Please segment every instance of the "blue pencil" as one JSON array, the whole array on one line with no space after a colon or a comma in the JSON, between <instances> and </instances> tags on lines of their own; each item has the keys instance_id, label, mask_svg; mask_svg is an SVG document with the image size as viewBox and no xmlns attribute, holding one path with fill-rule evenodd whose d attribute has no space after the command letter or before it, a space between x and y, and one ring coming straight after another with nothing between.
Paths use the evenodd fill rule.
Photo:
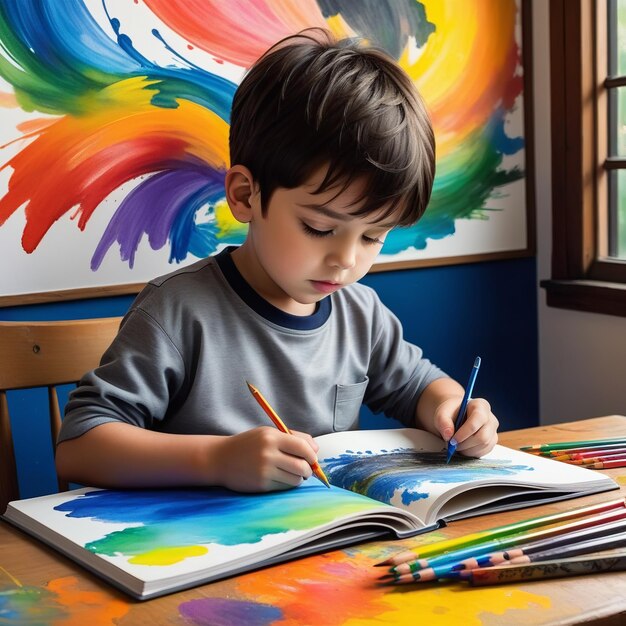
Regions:
<instances>
[{"instance_id":1,"label":"blue pencil","mask_svg":"<svg viewBox=\"0 0 626 626\"><path fill-rule=\"evenodd\" d=\"M470 399L476 379L481 363L481 358L477 356L474 362L461 404L455 422L455 434L464 422L467 405ZM447 458L446 463L449 463L456 449L457 444L453 437L448 441L447 452Z\"/></svg>"}]
</instances>

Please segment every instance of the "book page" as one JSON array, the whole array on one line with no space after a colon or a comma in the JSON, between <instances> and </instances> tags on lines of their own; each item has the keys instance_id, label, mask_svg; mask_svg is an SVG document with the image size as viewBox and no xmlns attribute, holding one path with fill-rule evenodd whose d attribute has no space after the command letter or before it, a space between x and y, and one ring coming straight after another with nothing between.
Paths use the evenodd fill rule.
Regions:
<instances>
[{"instance_id":1,"label":"book page","mask_svg":"<svg viewBox=\"0 0 626 626\"><path fill-rule=\"evenodd\" d=\"M415 429L393 429L333 433L315 438L320 447L318 458L323 469L332 484L366 495L371 498L409 510L429 524L449 515L454 515L529 490L537 492L596 492L606 482L608 489L613 481L608 477L588 470L499 446L480 459L467 458L458 453L446 464L446 444L439 438L429 433ZM457 505L450 501L460 494L464 494Z\"/></svg>"},{"instance_id":2,"label":"book page","mask_svg":"<svg viewBox=\"0 0 626 626\"><path fill-rule=\"evenodd\" d=\"M355 493L335 488L329 489L316 479L309 479L296 489L259 494L243 494L220 488L189 489L102 490L90 488L13 502L8 509L6 517L26 530L79 559L88 559L88 566L97 571L106 570L107 578L118 579L116 568L144 582L166 580L173 584L178 579L193 581L196 572L226 574L244 564L262 563L264 559L286 552L293 547L303 545L310 539L328 534L335 528L355 527L360 533L370 520L382 532L381 524L407 532L416 526L413 521L392 516L393 509Z\"/></svg>"}]
</instances>

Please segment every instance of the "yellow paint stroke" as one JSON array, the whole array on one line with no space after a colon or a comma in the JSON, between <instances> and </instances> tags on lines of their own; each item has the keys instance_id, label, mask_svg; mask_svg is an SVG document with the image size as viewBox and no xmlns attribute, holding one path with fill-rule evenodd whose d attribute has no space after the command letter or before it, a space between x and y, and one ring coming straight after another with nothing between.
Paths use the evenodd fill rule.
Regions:
<instances>
[{"instance_id":1,"label":"yellow paint stroke","mask_svg":"<svg viewBox=\"0 0 626 626\"><path fill-rule=\"evenodd\" d=\"M503 616L508 610L535 608L547 609L551 607L550 597L542 596L510 587L504 587L484 589L469 589L455 585L420 589L417 585L408 592L401 590L386 593L384 600L390 606L391 610L366 618L348 619L343 626L360 626L376 624L399 624L410 623L411 616L420 616L420 622L432 626L482 626L484 617L489 614Z\"/></svg>"},{"instance_id":2,"label":"yellow paint stroke","mask_svg":"<svg viewBox=\"0 0 626 626\"><path fill-rule=\"evenodd\" d=\"M621 475L623 476L619 476L615 477L616 482L621 485L626 485L626 475Z\"/></svg>"},{"instance_id":3,"label":"yellow paint stroke","mask_svg":"<svg viewBox=\"0 0 626 626\"><path fill-rule=\"evenodd\" d=\"M176 546L172 547L158 548L135 556L129 559L129 563L140 565L158 566L171 565L180 562L189 557L202 556L208 552L207 548L203 546Z\"/></svg>"},{"instance_id":4,"label":"yellow paint stroke","mask_svg":"<svg viewBox=\"0 0 626 626\"><path fill-rule=\"evenodd\" d=\"M215 221L218 231L218 237L221 239L231 236L244 236L247 234L248 226L237 221L234 217L225 199L220 201L216 202L214 208Z\"/></svg>"},{"instance_id":5,"label":"yellow paint stroke","mask_svg":"<svg viewBox=\"0 0 626 626\"><path fill-rule=\"evenodd\" d=\"M50 581L46 588L57 595L56 602L67 609L68 617L54 621L54 626L114 626L128 611L130 607L129 603L113 597L108 593L100 591L88 591L79 589L77 577L69 576Z\"/></svg>"},{"instance_id":6,"label":"yellow paint stroke","mask_svg":"<svg viewBox=\"0 0 626 626\"><path fill-rule=\"evenodd\" d=\"M12 575L4 568L0 565L0 571L4 573L12 582L15 586L20 587L22 587L22 584Z\"/></svg>"}]
</instances>

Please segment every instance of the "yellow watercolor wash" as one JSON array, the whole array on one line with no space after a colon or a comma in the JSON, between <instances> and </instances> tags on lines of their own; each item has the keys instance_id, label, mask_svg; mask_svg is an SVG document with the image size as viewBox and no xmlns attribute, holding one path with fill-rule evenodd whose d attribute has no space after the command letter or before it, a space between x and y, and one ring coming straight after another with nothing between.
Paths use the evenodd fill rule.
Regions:
<instances>
[{"instance_id":1,"label":"yellow watercolor wash","mask_svg":"<svg viewBox=\"0 0 626 626\"><path fill-rule=\"evenodd\" d=\"M130 563L140 565L159 566L175 564L187 558L197 556L202 556L208 552L207 548L203 546L177 546L173 547L159 548L135 556L129 560Z\"/></svg>"},{"instance_id":2,"label":"yellow watercolor wash","mask_svg":"<svg viewBox=\"0 0 626 626\"><path fill-rule=\"evenodd\" d=\"M616 482L621 485L626 485L626 475L622 475L624 476L619 476L615 477Z\"/></svg>"},{"instance_id":3,"label":"yellow watercolor wash","mask_svg":"<svg viewBox=\"0 0 626 626\"><path fill-rule=\"evenodd\" d=\"M488 589L461 589L456 586L447 586L442 588L417 590L414 586L409 593L401 591L386 594L383 601L391 607L389 611L377 614L374 618L348 619L343 626L362 626L375 624L406 624L415 623L415 617L419 615L419 621L430 626L482 626L485 614L504 615L508 610L527 609L531 606L547 609L551 607L551 598L508 587Z\"/></svg>"},{"instance_id":4,"label":"yellow watercolor wash","mask_svg":"<svg viewBox=\"0 0 626 626\"><path fill-rule=\"evenodd\" d=\"M218 237L222 239L228 236L240 236L245 237L248 229L247 224L242 224L235 219L225 199L223 199L216 202L214 206L215 221L218 231Z\"/></svg>"}]
</instances>

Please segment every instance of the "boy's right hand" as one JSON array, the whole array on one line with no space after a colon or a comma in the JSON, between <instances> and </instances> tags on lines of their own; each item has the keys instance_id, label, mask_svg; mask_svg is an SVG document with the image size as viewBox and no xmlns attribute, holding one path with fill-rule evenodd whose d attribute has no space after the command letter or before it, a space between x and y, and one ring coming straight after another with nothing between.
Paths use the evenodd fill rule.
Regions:
<instances>
[{"instance_id":1,"label":"boy's right hand","mask_svg":"<svg viewBox=\"0 0 626 626\"><path fill-rule=\"evenodd\" d=\"M305 479L312 476L311 464L317 460L316 452L319 448L310 435L294 431L290 434L284 433L273 427L264 426L223 438L218 456L215 460L219 465L217 471L219 478L218 483L230 489L243 492L261 492L286 489L298 486Z\"/></svg>"}]
</instances>

